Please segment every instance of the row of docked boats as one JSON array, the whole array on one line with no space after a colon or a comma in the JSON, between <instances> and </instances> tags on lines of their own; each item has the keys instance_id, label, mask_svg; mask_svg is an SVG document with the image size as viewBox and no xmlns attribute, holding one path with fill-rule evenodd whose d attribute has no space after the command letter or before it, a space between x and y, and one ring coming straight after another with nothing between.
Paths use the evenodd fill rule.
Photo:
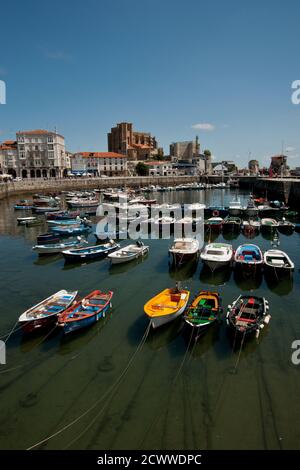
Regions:
<instances>
[{"instance_id":1,"label":"row of docked boats","mask_svg":"<svg viewBox=\"0 0 300 470\"><path fill-rule=\"evenodd\" d=\"M206 231L217 232L237 232L242 231L246 236L249 235L249 236L257 234L261 231L263 233L271 233L277 230L282 233L287 234L291 234L296 229L296 225L284 217L280 221L272 218L254 218L246 220L242 220L241 218L234 216L228 216L224 219L217 217L212 217L204 221L204 227Z\"/></svg>"},{"instance_id":2,"label":"row of docked boats","mask_svg":"<svg viewBox=\"0 0 300 470\"><path fill-rule=\"evenodd\" d=\"M263 254L261 250L257 245L251 244L242 244L234 251L231 244L223 243L211 243L206 245L200 253L198 240L190 238L183 238L181 239L175 239L172 245L169 249L169 253L172 257L174 266L179 267L190 260L196 258L199 254L202 261L213 271L219 268L233 265L236 269L241 268L245 273L254 274L263 266L267 269L271 269L278 274L283 273L292 273L294 269L294 264L286 252L273 248L267 251Z\"/></svg>"},{"instance_id":3,"label":"row of docked boats","mask_svg":"<svg viewBox=\"0 0 300 470\"><path fill-rule=\"evenodd\" d=\"M211 326L222 319L223 309L221 303L221 297L218 292L205 291L201 291L197 294L189 305L190 292L186 289L182 289L177 286L174 288L168 288L159 293L149 300L144 306L144 311L150 321L151 326L155 329L172 321L182 315L185 324L191 331L191 336L195 340L198 338ZM268 324L271 318L269 311L269 303L265 298L252 295L240 295L227 307L226 318L226 324L238 334L247 335L255 332L257 337L264 326Z\"/></svg>"}]
</instances>

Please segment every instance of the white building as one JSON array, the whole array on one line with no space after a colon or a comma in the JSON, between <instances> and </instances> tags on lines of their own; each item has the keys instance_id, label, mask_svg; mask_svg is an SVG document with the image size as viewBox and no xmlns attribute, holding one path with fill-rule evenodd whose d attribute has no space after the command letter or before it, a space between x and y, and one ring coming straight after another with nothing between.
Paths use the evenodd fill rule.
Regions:
<instances>
[{"instance_id":1,"label":"white building","mask_svg":"<svg viewBox=\"0 0 300 470\"><path fill-rule=\"evenodd\" d=\"M18 176L25 178L54 177L61 177L66 176L69 167L65 149L65 141L63 136L54 132L38 129L40 130L24 131L19 131L16 135L17 139L18 159Z\"/></svg>"},{"instance_id":2,"label":"white building","mask_svg":"<svg viewBox=\"0 0 300 470\"><path fill-rule=\"evenodd\" d=\"M17 142L12 140L6 140L0 144L0 175L9 174L15 178L17 176L18 164L18 159Z\"/></svg>"},{"instance_id":3,"label":"white building","mask_svg":"<svg viewBox=\"0 0 300 470\"><path fill-rule=\"evenodd\" d=\"M79 152L74 154L71 158L71 167L72 173L76 174L76 173L80 174L89 173L98 176L104 175L107 176L127 176L127 156L125 155L113 152Z\"/></svg>"},{"instance_id":4,"label":"white building","mask_svg":"<svg viewBox=\"0 0 300 470\"><path fill-rule=\"evenodd\" d=\"M174 176L178 175L177 169L173 166L172 162L168 161L154 161L150 162L146 161L147 162L143 162L149 169L149 175L152 176Z\"/></svg>"}]
</instances>

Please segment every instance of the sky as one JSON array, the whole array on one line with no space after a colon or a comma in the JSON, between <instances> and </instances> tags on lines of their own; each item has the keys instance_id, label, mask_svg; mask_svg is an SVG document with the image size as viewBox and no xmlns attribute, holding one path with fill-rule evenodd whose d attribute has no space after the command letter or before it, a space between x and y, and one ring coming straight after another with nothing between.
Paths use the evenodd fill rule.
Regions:
<instances>
[{"instance_id":1,"label":"sky","mask_svg":"<svg viewBox=\"0 0 300 470\"><path fill-rule=\"evenodd\" d=\"M250 157L259 159L261 165L268 165L270 156L281 152L283 147L289 158L290 167L300 165L300 105L291 104L291 83L300 78L300 2L296 0L254 0L246 2L231 0L202 1L198 0L65 0L46 2L35 0L7 0L1 4L0 53L0 79L6 83L6 105L0 105L0 140L13 138L17 130L41 129L56 130L65 136L67 149L71 151L107 151L107 133L117 122L126 121L133 122L135 130L151 132L168 155L170 142L194 139L198 134L202 150L210 149L216 161L233 160L241 166L246 165Z\"/></svg>"}]
</instances>

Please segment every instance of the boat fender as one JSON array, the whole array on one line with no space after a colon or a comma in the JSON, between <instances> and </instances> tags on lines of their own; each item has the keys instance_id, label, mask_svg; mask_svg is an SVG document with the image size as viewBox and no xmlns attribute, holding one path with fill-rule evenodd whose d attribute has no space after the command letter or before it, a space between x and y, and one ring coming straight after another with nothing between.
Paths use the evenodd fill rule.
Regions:
<instances>
[{"instance_id":1,"label":"boat fender","mask_svg":"<svg viewBox=\"0 0 300 470\"><path fill-rule=\"evenodd\" d=\"M265 324L269 324L271 317L271 315L269 314L265 316L264 321Z\"/></svg>"},{"instance_id":2,"label":"boat fender","mask_svg":"<svg viewBox=\"0 0 300 470\"><path fill-rule=\"evenodd\" d=\"M257 340L260 334L260 330L258 328L256 331L255 337L256 335Z\"/></svg>"},{"instance_id":3,"label":"boat fender","mask_svg":"<svg viewBox=\"0 0 300 470\"><path fill-rule=\"evenodd\" d=\"M226 319L226 323L229 327L229 321L227 317Z\"/></svg>"},{"instance_id":4,"label":"boat fender","mask_svg":"<svg viewBox=\"0 0 300 470\"><path fill-rule=\"evenodd\" d=\"M261 329L265 328L264 327L264 324L260 324L259 327Z\"/></svg>"},{"instance_id":5,"label":"boat fender","mask_svg":"<svg viewBox=\"0 0 300 470\"><path fill-rule=\"evenodd\" d=\"M219 215L219 211L218 210L214 210L212 214L213 214L214 217L218 217Z\"/></svg>"}]
</instances>

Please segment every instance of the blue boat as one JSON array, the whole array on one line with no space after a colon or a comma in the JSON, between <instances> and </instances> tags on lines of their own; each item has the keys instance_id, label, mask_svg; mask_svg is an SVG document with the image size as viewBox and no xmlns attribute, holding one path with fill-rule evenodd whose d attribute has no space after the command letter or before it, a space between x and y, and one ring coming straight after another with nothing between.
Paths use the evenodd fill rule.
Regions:
<instances>
[{"instance_id":1,"label":"blue boat","mask_svg":"<svg viewBox=\"0 0 300 470\"><path fill-rule=\"evenodd\" d=\"M259 247L253 244L244 244L239 246L235 252L234 257L235 267L239 268L238 267L246 269L249 272L255 273L262 267L263 263L263 256L261 251Z\"/></svg>"},{"instance_id":2,"label":"blue boat","mask_svg":"<svg viewBox=\"0 0 300 470\"><path fill-rule=\"evenodd\" d=\"M49 226L59 226L57 227L64 226L80 226L83 222L83 220L79 218L78 219L74 219L54 220L49 220L47 221Z\"/></svg>"},{"instance_id":3,"label":"blue boat","mask_svg":"<svg viewBox=\"0 0 300 470\"><path fill-rule=\"evenodd\" d=\"M82 225L78 226L79 227L73 226L69 227L65 225L61 226L55 226L50 228L52 232L60 236L76 236L82 234L87 234L90 230L90 228L86 226Z\"/></svg>"},{"instance_id":4,"label":"blue boat","mask_svg":"<svg viewBox=\"0 0 300 470\"><path fill-rule=\"evenodd\" d=\"M113 240L108 243L101 245L92 246L81 248L69 249L62 252L63 255L66 261L79 262L87 260L91 260L103 258L112 252L120 248L120 245L116 243Z\"/></svg>"},{"instance_id":5,"label":"blue boat","mask_svg":"<svg viewBox=\"0 0 300 470\"><path fill-rule=\"evenodd\" d=\"M81 300L77 302L58 317L58 326L62 327L65 334L90 326L95 323L101 318L105 317L109 312L112 306L111 301L113 294L112 290L105 294L99 290L95 290Z\"/></svg>"}]
</instances>

